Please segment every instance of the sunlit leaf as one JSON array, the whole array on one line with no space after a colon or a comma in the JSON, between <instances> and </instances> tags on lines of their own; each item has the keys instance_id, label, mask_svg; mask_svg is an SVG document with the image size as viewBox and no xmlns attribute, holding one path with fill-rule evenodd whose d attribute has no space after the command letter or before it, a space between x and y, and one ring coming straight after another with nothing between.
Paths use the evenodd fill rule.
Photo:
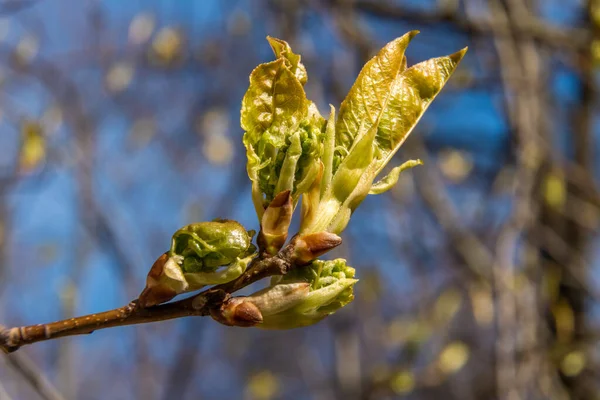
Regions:
<instances>
[{"instance_id":1,"label":"sunlit leaf","mask_svg":"<svg viewBox=\"0 0 600 400\"><path fill-rule=\"evenodd\" d=\"M564 209L566 203L567 193L565 180L562 171L556 170L547 174L543 182L543 193L547 205L559 211Z\"/></svg>"},{"instance_id":2,"label":"sunlit leaf","mask_svg":"<svg viewBox=\"0 0 600 400\"><path fill-rule=\"evenodd\" d=\"M203 153L207 160L213 164L218 165L225 165L229 164L233 157L234 151L234 146L230 138L224 135L218 135L208 135L205 140L203 146Z\"/></svg>"},{"instance_id":3,"label":"sunlit leaf","mask_svg":"<svg viewBox=\"0 0 600 400\"><path fill-rule=\"evenodd\" d=\"M26 64L32 61L32 59L38 54L40 44L39 39L35 36L29 34L25 34L19 41L16 46L15 51L15 56L17 61L22 64Z\"/></svg>"},{"instance_id":4,"label":"sunlit leaf","mask_svg":"<svg viewBox=\"0 0 600 400\"><path fill-rule=\"evenodd\" d=\"M336 145L350 149L362 125L364 130L368 131L379 119L387 106L388 101L392 93L391 88L397 78L406 68L404 53L409 43L418 32L412 31L392 41L380 50L378 54L366 63L340 107L338 119L336 126Z\"/></svg>"},{"instance_id":5,"label":"sunlit leaf","mask_svg":"<svg viewBox=\"0 0 600 400\"><path fill-rule=\"evenodd\" d=\"M253 201L259 220L265 208L279 192L291 190L294 207L301 195L311 188L321 169L322 138L325 122L314 104L306 99L301 79L305 78L305 71L299 56L293 53L286 42L268 37L278 60L257 66L250 76L250 85L242 101L241 124L245 132L243 139L247 151L248 165L248 174L253 183L252 189Z\"/></svg>"},{"instance_id":6,"label":"sunlit leaf","mask_svg":"<svg viewBox=\"0 0 600 400\"><path fill-rule=\"evenodd\" d=\"M227 114L227 110L221 107L213 107L200 116L197 122L196 129L199 134L208 135L227 135L229 128L230 120Z\"/></svg>"},{"instance_id":7,"label":"sunlit leaf","mask_svg":"<svg viewBox=\"0 0 600 400\"><path fill-rule=\"evenodd\" d=\"M382 117L376 141L379 152L377 173L385 166L411 132L426 110L444 86L466 53L466 48L449 56L436 58L425 61L408 68L395 79L390 91L389 101Z\"/></svg>"},{"instance_id":8,"label":"sunlit leaf","mask_svg":"<svg viewBox=\"0 0 600 400\"><path fill-rule=\"evenodd\" d=\"M423 164L422 160L409 160L401 165L392 169L386 176L377 182L373 184L369 192L370 195L380 194L385 192L389 190L396 185L400 176L400 173L407 169L409 169Z\"/></svg>"},{"instance_id":9,"label":"sunlit leaf","mask_svg":"<svg viewBox=\"0 0 600 400\"><path fill-rule=\"evenodd\" d=\"M494 320L494 308L493 297L490 289L482 285L472 285L469 289L473 314L475 319L479 325L486 327L490 326Z\"/></svg>"},{"instance_id":10,"label":"sunlit leaf","mask_svg":"<svg viewBox=\"0 0 600 400\"><path fill-rule=\"evenodd\" d=\"M461 369L467 362L470 356L470 349L464 342L456 341L448 344L441 352L438 358L438 368L444 373L448 375L455 373Z\"/></svg>"},{"instance_id":11,"label":"sunlit leaf","mask_svg":"<svg viewBox=\"0 0 600 400\"><path fill-rule=\"evenodd\" d=\"M46 157L47 147L46 139L41 126L37 121L26 121L22 123L21 130L21 143L19 155L19 169L21 172L28 173L38 168L44 161Z\"/></svg>"},{"instance_id":12,"label":"sunlit leaf","mask_svg":"<svg viewBox=\"0 0 600 400\"><path fill-rule=\"evenodd\" d=\"M587 359L586 355L581 351L577 350L569 353L564 357L560 364L560 368L563 374L570 377L574 377L580 374L585 368L587 363Z\"/></svg>"},{"instance_id":13,"label":"sunlit leaf","mask_svg":"<svg viewBox=\"0 0 600 400\"><path fill-rule=\"evenodd\" d=\"M179 59L182 54L184 41L181 33L176 28L170 27L164 27L156 35L152 43L152 48L153 54L159 63L164 65L168 65Z\"/></svg>"},{"instance_id":14,"label":"sunlit leaf","mask_svg":"<svg viewBox=\"0 0 600 400\"><path fill-rule=\"evenodd\" d=\"M113 65L108 71L105 79L107 88L111 92L117 93L122 91L128 88L133 79L135 70L133 65L127 62L120 62Z\"/></svg>"},{"instance_id":15,"label":"sunlit leaf","mask_svg":"<svg viewBox=\"0 0 600 400\"><path fill-rule=\"evenodd\" d=\"M450 288L441 293L436 300L433 311L433 320L439 324L448 324L454 317L459 310L462 304L462 296L460 292L454 288Z\"/></svg>"},{"instance_id":16,"label":"sunlit leaf","mask_svg":"<svg viewBox=\"0 0 600 400\"><path fill-rule=\"evenodd\" d=\"M263 315L263 323L256 326L266 329L290 329L312 325L340 309L352 301L354 297L353 286L358 280L354 278L355 274L355 269L347 265L345 260L340 259L326 261L316 260L306 267L294 269L286 275L273 277L269 287L247 297L247 300L255 304ZM309 284L308 288L298 284L304 285ZM282 303L285 307L281 307Z\"/></svg>"},{"instance_id":17,"label":"sunlit leaf","mask_svg":"<svg viewBox=\"0 0 600 400\"><path fill-rule=\"evenodd\" d=\"M393 391L397 394L406 394L414 390L415 384L415 377L412 371L405 370L399 372L394 375L390 381L390 386Z\"/></svg>"},{"instance_id":18,"label":"sunlit leaf","mask_svg":"<svg viewBox=\"0 0 600 400\"><path fill-rule=\"evenodd\" d=\"M301 84L305 84L307 80L307 74L306 70L304 66L301 62L301 56L294 53L288 43L282 40L268 36L267 39L273 50L277 58L281 58L285 60L289 63L289 69L296 77Z\"/></svg>"},{"instance_id":19,"label":"sunlit leaf","mask_svg":"<svg viewBox=\"0 0 600 400\"><path fill-rule=\"evenodd\" d=\"M473 168L473 162L469 154L456 150L446 150L439 153L438 164L442 173L446 178L455 183L459 183L465 180L471 172Z\"/></svg>"},{"instance_id":20,"label":"sunlit leaf","mask_svg":"<svg viewBox=\"0 0 600 400\"><path fill-rule=\"evenodd\" d=\"M560 299L552 308L552 313L555 320L558 341L562 343L567 343L571 341L574 333L575 325L575 314L569 302L564 299Z\"/></svg>"},{"instance_id":21,"label":"sunlit leaf","mask_svg":"<svg viewBox=\"0 0 600 400\"><path fill-rule=\"evenodd\" d=\"M129 41L133 44L143 44L149 40L155 28L155 19L153 15L146 13L142 13L137 15L133 18L129 27Z\"/></svg>"},{"instance_id":22,"label":"sunlit leaf","mask_svg":"<svg viewBox=\"0 0 600 400\"><path fill-rule=\"evenodd\" d=\"M278 59L269 63L259 65L252 73L250 77L250 86L242 101L241 120L242 128L247 132L244 138L249 145L257 145L261 138L275 146L280 146L284 144L287 132L295 132L308 111L306 97L302 86L292 72L287 68L283 59Z\"/></svg>"},{"instance_id":23,"label":"sunlit leaf","mask_svg":"<svg viewBox=\"0 0 600 400\"><path fill-rule=\"evenodd\" d=\"M431 59L406 69L404 50L416 32L411 32L387 44L378 54L366 64L342 105L336 124L336 147L333 164L333 175L330 186L323 189L317 218L301 223L301 233L327 231L338 234L345 229L353 212L373 188L373 181L393 156L452 74L465 53L465 49L449 56ZM376 184L372 194L380 193L391 188L398 178L401 167Z\"/></svg>"},{"instance_id":24,"label":"sunlit leaf","mask_svg":"<svg viewBox=\"0 0 600 400\"><path fill-rule=\"evenodd\" d=\"M251 399L260 400L269 400L275 397L280 390L280 385L278 379L271 371L265 370L251 376L247 384L247 393Z\"/></svg>"}]
</instances>

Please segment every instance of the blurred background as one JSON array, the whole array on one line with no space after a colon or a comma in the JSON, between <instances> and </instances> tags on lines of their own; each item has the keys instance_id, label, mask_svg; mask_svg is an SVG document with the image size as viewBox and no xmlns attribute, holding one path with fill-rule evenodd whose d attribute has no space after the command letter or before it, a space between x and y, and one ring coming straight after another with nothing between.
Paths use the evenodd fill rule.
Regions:
<instances>
[{"instance_id":1,"label":"blurred background","mask_svg":"<svg viewBox=\"0 0 600 400\"><path fill-rule=\"evenodd\" d=\"M99 331L90 335L35 344L0 359L0 399L508 399L600 399L600 381L600 250L597 232L600 220L599 164L600 126L597 92L600 61L600 0L204 0L154 1L0 0L0 323L16 327L121 307L139 294L152 261L169 247L171 233L184 224L221 217L237 219L249 228L257 229L239 126L239 107L253 67L272 58L266 34L286 39L302 56L308 72L307 94L327 116L329 102L338 106L364 63L385 43L415 28L422 31L407 50L409 64L471 46L460 67L391 164L420 157L426 165L404 174L392 192L368 198L353 216L342 246L331 256L346 257L358 272L355 302L313 327L281 332L226 327L201 317Z\"/></svg>"}]
</instances>

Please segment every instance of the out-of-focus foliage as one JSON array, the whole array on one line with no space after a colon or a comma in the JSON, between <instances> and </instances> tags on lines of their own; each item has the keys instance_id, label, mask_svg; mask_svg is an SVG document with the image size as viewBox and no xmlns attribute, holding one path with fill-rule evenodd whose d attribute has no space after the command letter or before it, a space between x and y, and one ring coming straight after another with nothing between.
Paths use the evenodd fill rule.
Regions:
<instances>
[{"instance_id":1,"label":"out-of-focus foliage","mask_svg":"<svg viewBox=\"0 0 600 400\"><path fill-rule=\"evenodd\" d=\"M383 44L414 28L423 32L406 50L407 67L469 44L471 50L409 138L373 182L380 181L408 159L421 159L425 165L404 173L384 196L367 196L344 231L344 242L330 257L347 259L361 279L344 311L313 326L284 332L228 328L201 318L114 329L22 350L65 398L169 399L173 398L458 399L507 398L506 390L522 399L589 399L598 394L598 358L594 346L598 323L598 145L598 1L439 1L373 0L345 2L270 1L264 0L173 2L88 2L62 0L5 2L0 20L0 310L2 324L32 324L119 307L137 296L149 266L165 250L174 231L188 223L220 217L238 220L247 228L257 227L239 126L240 105L251 69L274 58L263 40L268 34L285 39L293 50L274 42L290 71L324 119L317 118L324 147L318 154L338 169L345 151L324 152L343 110L332 113L329 104L341 104L363 66ZM29 383L5 359L0 357L0 393L15 399L40 398ZM305 83L292 54L299 54L309 76ZM27 151L26 123L37 125ZM377 190L392 186L395 172ZM276 183L267 181L263 188L275 190ZM254 286L240 296L262 289Z\"/></svg>"}]
</instances>

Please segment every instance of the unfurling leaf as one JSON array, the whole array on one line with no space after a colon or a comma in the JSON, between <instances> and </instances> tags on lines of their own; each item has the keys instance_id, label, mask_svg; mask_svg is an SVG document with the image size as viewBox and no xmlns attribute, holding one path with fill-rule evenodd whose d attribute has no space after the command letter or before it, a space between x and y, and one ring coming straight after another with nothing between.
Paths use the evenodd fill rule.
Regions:
<instances>
[{"instance_id":1,"label":"unfurling leaf","mask_svg":"<svg viewBox=\"0 0 600 400\"><path fill-rule=\"evenodd\" d=\"M265 208L277 194L287 190L291 192L293 204L297 203L299 196L311 186L319 170L319 161L322 150L322 138L325 122L313 103L307 100L302 86L306 81L306 72L299 55L294 54L286 42L273 38L268 38L278 60L257 66L250 76L250 85L242 101L241 124L245 132L243 140L246 147L248 160L247 168L249 176L252 181L252 196L257 215L261 219Z\"/></svg>"},{"instance_id":2,"label":"unfurling leaf","mask_svg":"<svg viewBox=\"0 0 600 400\"><path fill-rule=\"evenodd\" d=\"M242 302L250 302L259 309L263 320L255 326L266 329L291 329L311 325L321 320L349 303L353 300L353 291L352 287L357 281L354 277L354 269L346 265L345 260L341 259L327 261L314 261L311 265L301 268L297 268L286 275L272 278L270 286L250 296L235 298Z\"/></svg>"},{"instance_id":3,"label":"unfurling leaf","mask_svg":"<svg viewBox=\"0 0 600 400\"><path fill-rule=\"evenodd\" d=\"M294 53L288 43L282 40L268 36L267 35L267 39L273 50L275 54L278 59L284 59L288 61L290 69L294 74L302 85L306 84L307 78L307 74L306 70L304 66L301 62L301 56Z\"/></svg>"},{"instance_id":4,"label":"unfurling leaf","mask_svg":"<svg viewBox=\"0 0 600 400\"><path fill-rule=\"evenodd\" d=\"M327 231L339 234L345 229L353 212L368 194L382 193L392 187L402 170L414 166L417 162L409 162L392 170L390 174L374 185L374 179L391 159L408 136L427 108L443 87L465 54L466 49L449 56L432 59L407 68L404 51L417 32L413 31L389 43L372 59L363 68L341 107L335 127L335 151L330 175L327 169L330 160L324 156L323 162L326 167L322 184L320 201L314 217L301 225L301 233ZM332 144L326 141L324 155L328 155ZM326 138L330 133L328 124Z\"/></svg>"},{"instance_id":5,"label":"unfurling leaf","mask_svg":"<svg viewBox=\"0 0 600 400\"><path fill-rule=\"evenodd\" d=\"M431 59L415 65L409 68L398 77L391 88L391 94L387 108L382 118L377 137L376 144L380 153L377 170L378 174L396 152L418 122L428 107L444 86L466 53L466 48L449 56Z\"/></svg>"},{"instance_id":6,"label":"unfurling leaf","mask_svg":"<svg viewBox=\"0 0 600 400\"><path fill-rule=\"evenodd\" d=\"M409 169L419 165L423 165L423 162L420 160L409 160L401 165L392 169L389 174L376 183L374 183L369 192L369 194L374 195L383 193L391 189L397 182L399 178L400 173L407 169Z\"/></svg>"},{"instance_id":7,"label":"unfurling leaf","mask_svg":"<svg viewBox=\"0 0 600 400\"><path fill-rule=\"evenodd\" d=\"M173 236L169 257L182 257L181 264L182 270L187 273L194 273L213 272L218 267L230 264L253 253L254 249L251 244L252 232L246 231L244 227L236 221L218 219L213 221L190 224L178 230Z\"/></svg>"},{"instance_id":8,"label":"unfurling leaf","mask_svg":"<svg viewBox=\"0 0 600 400\"><path fill-rule=\"evenodd\" d=\"M366 63L346 97L342 103L336 127L336 145L349 149L353 144L363 125L363 130L368 131L374 125L378 124L381 116L385 110L392 93L390 89L400 74L406 70L406 61L404 53L410 42L418 33L418 31L412 31L390 42L378 52L378 54Z\"/></svg>"},{"instance_id":9,"label":"unfurling leaf","mask_svg":"<svg viewBox=\"0 0 600 400\"><path fill-rule=\"evenodd\" d=\"M232 281L241 275L246 269L254 255L255 249L251 242L254 232L245 230L243 226L235 221L218 219L210 222L204 222L187 225L176 232L173 236L170 250L164 254L155 262L148 275L146 287L140 296L140 306L147 307L162 303L170 300L179 294L200 289L206 285L220 284Z\"/></svg>"}]
</instances>

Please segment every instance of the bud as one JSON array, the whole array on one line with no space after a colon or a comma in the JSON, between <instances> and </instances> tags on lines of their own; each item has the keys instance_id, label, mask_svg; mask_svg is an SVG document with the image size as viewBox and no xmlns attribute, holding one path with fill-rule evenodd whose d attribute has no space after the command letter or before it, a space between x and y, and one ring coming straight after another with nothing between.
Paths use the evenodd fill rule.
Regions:
<instances>
[{"instance_id":1,"label":"bud","mask_svg":"<svg viewBox=\"0 0 600 400\"><path fill-rule=\"evenodd\" d=\"M342 239L336 234L328 232L320 232L298 236L293 239L294 250L291 261L299 265L304 265L333 249L342 243Z\"/></svg>"},{"instance_id":2,"label":"bud","mask_svg":"<svg viewBox=\"0 0 600 400\"><path fill-rule=\"evenodd\" d=\"M258 243L260 248L265 250L268 254L275 255L283 246L287 239L289 226L293 215L293 205L290 190L285 190L277 195L269 205L265 211L261 220L261 230L258 237Z\"/></svg>"},{"instance_id":3,"label":"bud","mask_svg":"<svg viewBox=\"0 0 600 400\"><path fill-rule=\"evenodd\" d=\"M322 150L321 138L325 125L325 121L314 104L306 98L303 86L307 79L306 72L299 55L294 54L286 42L273 38L268 38L277 59L271 62L260 65L253 70L250 76L250 85L242 101L241 116L241 125L245 132L243 139L248 159L247 170L252 183L252 198L259 220L261 220L266 206L281 192L290 190L293 204L297 204L299 197L310 187L318 172Z\"/></svg>"},{"instance_id":4,"label":"bud","mask_svg":"<svg viewBox=\"0 0 600 400\"><path fill-rule=\"evenodd\" d=\"M147 276L146 283L146 287L140 295L138 301L140 306L145 308L166 302L174 298L177 294L186 292L188 285L177 262L168 256L168 253L164 253L157 259L151 268Z\"/></svg>"},{"instance_id":5,"label":"bud","mask_svg":"<svg viewBox=\"0 0 600 400\"><path fill-rule=\"evenodd\" d=\"M268 317L282 312L297 305L306 298L310 291L310 284L306 282L295 282L297 283L279 284L270 286L246 298L258 307L264 317Z\"/></svg>"},{"instance_id":6,"label":"bud","mask_svg":"<svg viewBox=\"0 0 600 400\"><path fill-rule=\"evenodd\" d=\"M251 302L241 297L234 297L222 303L220 308L210 310L210 314L212 318L221 323L228 326L249 327L257 325L263 321L263 317L258 307Z\"/></svg>"},{"instance_id":7,"label":"bud","mask_svg":"<svg viewBox=\"0 0 600 400\"><path fill-rule=\"evenodd\" d=\"M213 272L218 267L230 264L253 253L255 250L251 243L253 231L246 231L244 227L236 221L217 219L213 221L190 224L178 230L173 236L169 255L182 257L182 270L187 273Z\"/></svg>"},{"instance_id":8,"label":"bud","mask_svg":"<svg viewBox=\"0 0 600 400\"><path fill-rule=\"evenodd\" d=\"M260 311L262 315L262 322L256 326L265 329L290 329L314 324L346 305L353 299L352 287L357 281L354 277L354 269L346 265L345 260L339 259L330 261L315 261L309 266L296 268L286 275L272 278L270 286L244 299L255 305Z\"/></svg>"},{"instance_id":9,"label":"bud","mask_svg":"<svg viewBox=\"0 0 600 400\"><path fill-rule=\"evenodd\" d=\"M139 303L141 307L150 307L170 300L179 294L200 289L206 285L220 284L232 281L243 273L254 256L255 248L251 243L253 231L246 231L237 221L225 220L215 220L210 222L204 222L188 225L180 229L173 235L171 249L156 261L148 274L146 287L140 296Z\"/></svg>"}]
</instances>

